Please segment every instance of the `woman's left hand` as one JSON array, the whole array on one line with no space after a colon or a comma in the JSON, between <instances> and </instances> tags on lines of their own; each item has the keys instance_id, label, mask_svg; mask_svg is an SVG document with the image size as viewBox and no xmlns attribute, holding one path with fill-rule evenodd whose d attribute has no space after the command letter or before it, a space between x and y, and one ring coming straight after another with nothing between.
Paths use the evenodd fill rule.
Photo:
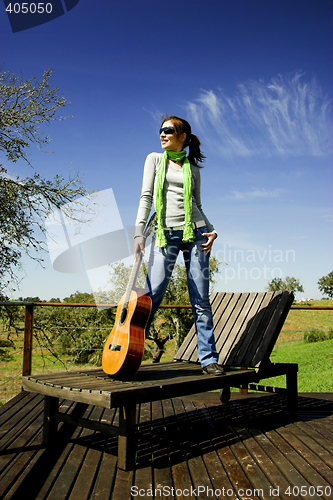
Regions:
<instances>
[{"instance_id":1,"label":"woman's left hand","mask_svg":"<svg viewBox=\"0 0 333 500\"><path fill-rule=\"evenodd\" d=\"M211 251L212 246L214 241L217 237L217 235L214 231L213 233L201 233L204 234L202 235L207 237L207 242L202 244L201 245L202 248L201 251L205 251L205 255L209 255Z\"/></svg>"}]
</instances>

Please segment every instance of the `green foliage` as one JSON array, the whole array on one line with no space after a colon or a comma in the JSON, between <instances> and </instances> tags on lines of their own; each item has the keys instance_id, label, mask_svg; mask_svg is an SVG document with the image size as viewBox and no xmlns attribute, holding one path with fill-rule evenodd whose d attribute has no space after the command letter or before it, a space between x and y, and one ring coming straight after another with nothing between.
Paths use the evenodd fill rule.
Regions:
<instances>
[{"instance_id":1,"label":"green foliage","mask_svg":"<svg viewBox=\"0 0 333 500\"><path fill-rule=\"evenodd\" d=\"M328 274L329 275L324 276L318 280L317 284L319 289L323 294L329 296L327 297L333 298L333 271Z\"/></svg>"},{"instance_id":2,"label":"green foliage","mask_svg":"<svg viewBox=\"0 0 333 500\"><path fill-rule=\"evenodd\" d=\"M27 159L26 150L32 142L39 148L42 148L51 141L50 137L46 136L39 126L45 123L49 125L55 121L66 119L62 116L58 116L57 111L66 105L66 100L63 96L59 95L59 88L53 88L50 83L50 79L52 75L52 70L48 69L43 74L38 81L34 76L29 80L23 80L22 76L16 76L7 72L0 73L0 115L1 119L0 146L9 161L15 162L20 159Z\"/></svg>"},{"instance_id":3,"label":"green foliage","mask_svg":"<svg viewBox=\"0 0 333 500\"><path fill-rule=\"evenodd\" d=\"M310 343L315 342L319 342L327 340L333 339L333 330L331 329L328 331L318 330L314 330L314 329L307 332L304 332L304 341Z\"/></svg>"},{"instance_id":4,"label":"green foliage","mask_svg":"<svg viewBox=\"0 0 333 500\"><path fill-rule=\"evenodd\" d=\"M54 351L58 351L70 355L74 363L90 363L94 365L100 365L102 353L105 341L113 326L115 315L115 310L110 308L99 310L95 307L51 307L36 308L36 315L34 321L34 331L38 337L49 341L50 348ZM78 292L64 299L64 303L79 303L94 304L94 298L92 294Z\"/></svg>"},{"instance_id":5,"label":"green foliage","mask_svg":"<svg viewBox=\"0 0 333 500\"><path fill-rule=\"evenodd\" d=\"M110 265L110 277L109 282L110 288L107 294L107 299L109 303L118 303L124 294L126 290L133 266L126 267L123 262ZM146 266L142 265L139 270L137 281L137 288L144 287L144 283L146 274Z\"/></svg>"},{"instance_id":6,"label":"green foliage","mask_svg":"<svg viewBox=\"0 0 333 500\"><path fill-rule=\"evenodd\" d=\"M23 252L41 263L43 258L33 256L33 252L43 248L44 242L42 236L46 231L44 223L45 217L53 210L58 208L80 196L86 194L87 190L83 187L77 174L65 182L62 176L56 175L53 180L43 179L37 172L31 177L21 178L13 176L4 166L0 164L0 295L5 294L7 288L12 289L17 280L16 272L20 265L20 260ZM59 93L59 89L51 86L50 81L52 70L46 70L39 81L34 77L26 81L7 72L0 73L0 150L9 161L16 162L21 159L29 163L26 150L32 143L41 149L51 140L40 128L41 124L51 125L55 120L63 120L57 113L58 109L66 105L66 101ZM65 214L71 218L81 217L82 207L78 206L75 210Z\"/></svg>"},{"instance_id":7,"label":"green foliage","mask_svg":"<svg viewBox=\"0 0 333 500\"><path fill-rule=\"evenodd\" d=\"M105 341L113 327L115 316L115 308L108 308L100 310L95 307L87 307L63 306L35 306L33 328L34 342L39 348L42 356L50 355L59 360L63 355L70 356L73 363L89 363L95 365L101 365L102 352ZM7 332L7 341L14 347L18 336L24 332L24 324L25 306L14 307L2 306L0 311L2 322L2 330ZM95 304L93 294L77 292L69 297L65 298L62 304ZM19 298L23 302L41 302L38 297ZM52 303L61 302L57 299L51 299Z\"/></svg>"},{"instance_id":8,"label":"green foliage","mask_svg":"<svg viewBox=\"0 0 333 500\"><path fill-rule=\"evenodd\" d=\"M290 291L294 293L297 292L304 292L303 286L300 284L299 280L293 277L291 277L287 276L285 280L282 280L282 278L274 278L270 281L268 282L268 286L266 289L269 291L274 291L272 292L281 291Z\"/></svg>"}]
</instances>

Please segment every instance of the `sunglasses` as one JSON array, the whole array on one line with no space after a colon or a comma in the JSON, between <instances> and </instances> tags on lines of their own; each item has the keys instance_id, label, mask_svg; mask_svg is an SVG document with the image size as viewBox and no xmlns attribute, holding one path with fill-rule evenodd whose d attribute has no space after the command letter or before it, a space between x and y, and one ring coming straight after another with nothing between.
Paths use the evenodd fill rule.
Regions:
<instances>
[{"instance_id":1,"label":"sunglasses","mask_svg":"<svg viewBox=\"0 0 333 500\"><path fill-rule=\"evenodd\" d=\"M161 128L160 128L159 132L160 136L164 131L164 134L169 135L171 135L175 133L175 129L172 127L163 127Z\"/></svg>"}]
</instances>

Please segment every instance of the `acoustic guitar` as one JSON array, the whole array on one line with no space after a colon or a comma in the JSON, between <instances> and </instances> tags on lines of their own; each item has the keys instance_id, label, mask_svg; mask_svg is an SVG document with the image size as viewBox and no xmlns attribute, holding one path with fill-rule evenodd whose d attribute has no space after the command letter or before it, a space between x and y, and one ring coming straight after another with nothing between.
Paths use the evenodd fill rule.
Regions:
<instances>
[{"instance_id":1,"label":"acoustic guitar","mask_svg":"<svg viewBox=\"0 0 333 500\"><path fill-rule=\"evenodd\" d=\"M143 255L139 250L136 260L133 265L126 291L118 304L114 326L105 344L102 357L102 367L104 372L117 378L126 379L134 377L138 370L141 364L144 351L145 334L145 330L150 314L152 305L151 298L145 295L145 290L136 288L135 284ZM147 238L151 232L156 214L154 214L149 221L144 231L144 236Z\"/></svg>"}]
</instances>

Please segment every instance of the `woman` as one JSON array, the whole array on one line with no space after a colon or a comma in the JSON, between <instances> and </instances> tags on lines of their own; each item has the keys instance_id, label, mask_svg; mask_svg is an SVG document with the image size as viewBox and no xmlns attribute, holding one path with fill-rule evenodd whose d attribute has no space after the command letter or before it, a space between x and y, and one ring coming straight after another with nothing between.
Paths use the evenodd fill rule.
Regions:
<instances>
[{"instance_id":1,"label":"woman","mask_svg":"<svg viewBox=\"0 0 333 500\"><path fill-rule=\"evenodd\" d=\"M188 290L193 310L197 334L198 355L204 374L221 375L225 373L218 363L218 356L215 345L212 314L209 298L209 256L217 233L203 212L201 206L199 163L203 161L204 157L201 151L199 138L192 134L190 124L184 119L170 115L163 120L160 130L161 145L164 153L152 153L148 155L145 163L142 189L136 223L135 239L133 252L135 259L139 251L144 252L145 240L142 235L154 198L157 217L157 224L154 247L148 265L147 284L148 294L152 299L152 310L147 327L148 332L155 313L162 301L179 252L183 252L187 275ZM189 153L187 158L184 147L189 147Z\"/></svg>"}]
</instances>

